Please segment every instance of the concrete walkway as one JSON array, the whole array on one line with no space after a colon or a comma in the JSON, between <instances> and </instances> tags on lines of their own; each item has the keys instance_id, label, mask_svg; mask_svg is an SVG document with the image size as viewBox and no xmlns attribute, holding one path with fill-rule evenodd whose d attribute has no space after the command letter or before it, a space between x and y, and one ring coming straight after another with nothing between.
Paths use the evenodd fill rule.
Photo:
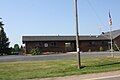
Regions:
<instances>
[{"instance_id":1,"label":"concrete walkway","mask_svg":"<svg viewBox=\"0 0 120 80\"><path fill-rule=\"evenodd\" d=\"M120 79L120 71L111 71L113 72L109 72L95 73L91 74L77 75L70 76L60 77L54 77L50 78L36 79L32 79L35 80L106 80L104 79L109 80L111 79L107 79L105 78L119 77Z\"/></svg>"}]
</instances>

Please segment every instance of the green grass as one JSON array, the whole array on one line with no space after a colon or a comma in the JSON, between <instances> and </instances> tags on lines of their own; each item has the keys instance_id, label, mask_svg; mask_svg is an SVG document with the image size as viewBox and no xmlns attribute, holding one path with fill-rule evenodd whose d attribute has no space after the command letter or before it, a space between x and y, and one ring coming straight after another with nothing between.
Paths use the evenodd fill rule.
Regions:
<instances>
[{"instance_id":1,"label":"green grass","mask_svg":"<svg viewBox=\"0 0 120 80\"><path fill-rule=\"evenodd\" d=\"M53 77L60 76L77 75L89 73L103 72L107 71L111 71L120 70L120 57L114 57L116 58L108 57L100 57L98 58L83 59L81 60L82 64L82 67L79 71L77 68L77 61L74 59L64 60L48 61L41 61L25 62L14 62L4 63L0 63L0 80L20 80L31 79L38 78Z\"/></svg>"}]
</instances>

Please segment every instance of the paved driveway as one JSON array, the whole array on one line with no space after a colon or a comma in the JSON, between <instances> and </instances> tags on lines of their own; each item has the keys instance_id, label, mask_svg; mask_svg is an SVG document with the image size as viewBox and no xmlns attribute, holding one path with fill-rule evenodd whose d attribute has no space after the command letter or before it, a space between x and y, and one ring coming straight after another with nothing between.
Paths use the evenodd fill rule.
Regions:
<instances>
[{"instance_id":1,"label":"paved driveway","mask_svg":"<svg viewBox=\"0 0 120 80\"><path fill-rule=\"evenodd\" d=\"M47 60L60 60L73 58L77 58L77 54L75 53L69 53L65 54L66 53L62 54L58 54L46 55L42 55L28 56L15 55L7 56L0 56L0 62L9 62L24 61L32 61ZM111 53L109 52L83 52L85 53L81 53L81 58L91 58L103 56L111 56ZM114 54L113 52L114 56L120 56L120 52L114 52Z\"/></svg>"}]
</instances>

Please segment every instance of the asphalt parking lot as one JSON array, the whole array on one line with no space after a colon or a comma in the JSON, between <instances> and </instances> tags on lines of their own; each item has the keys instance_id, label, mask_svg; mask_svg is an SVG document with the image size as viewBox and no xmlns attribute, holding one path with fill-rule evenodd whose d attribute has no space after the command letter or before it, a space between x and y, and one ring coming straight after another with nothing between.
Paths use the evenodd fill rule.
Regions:
<instances>
[{"instance_id":1,"label":"asphalt parking lot","mask_svg":"<svg viewBox=\"0 0 120 80\"><path fill-rule=\"evenodd\" d=\"M76 59L77 58L77 54L75 52L73 53L63 53L59 54L45 55L40 55L30 56L16 55L4 56L0 56L0 62L9 62L24 61L32 61L47 60L60 60L73 58ZM83 52L85 53L81 53L81 58L91 58L103 56L111 56L111 53L109 52ZM114 52L114 54L113 52L114 56L120 56L120 52Z\"/></svg>"}]
</instances>

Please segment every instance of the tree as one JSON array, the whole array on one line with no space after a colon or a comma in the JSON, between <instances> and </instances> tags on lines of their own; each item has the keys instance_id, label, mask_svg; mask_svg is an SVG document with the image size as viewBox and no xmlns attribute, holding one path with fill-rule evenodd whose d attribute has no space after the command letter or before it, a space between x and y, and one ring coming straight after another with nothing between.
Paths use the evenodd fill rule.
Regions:
<instances>
[{"instance_id":1,"label":"tree","mask_svg":"<svg viewBox=\"0 0 120 80\"><path fill-rule=\"evenodd\" d=\"M18 44L16 44L15 43L14 48L13 50L14 54L19 54L20 53L20 49Z\"/></svg>"},{"instance_id":2,"label":"tree","mask_svg":"<svg viewBox=\"0 0 120 80\"><path fill-rule=\"evenodd\" d=\"M24 48L21 44L20 50L21 54L25 54L25 46Z\"/></svg>"},{"instance_id":3,"label":"tree","mask_svg":"<svg viewBox=\"0 0 120 80\"><path fill-rule=\"evenodd\" d=\"M41 52L39 48L37 47L35 48L34 48L29 52L33 55L37 55L41 54Z\"/></svg>"},{"instance_id":4,"label":"tree","mask_svg":"<svg viewBox=\"0 0 120 80\"><path fill-rule=\"evenodd\" d=\"M99 49L100 51L104 51L103 47L101 45Z\"/></svg>"},{"instance_id":5,"label":"tree","mask_svg":"<svg viewBox=\"0 0 120 80\"><path fill-rule=\"evenodd\" d=\"M9 54L11 54L11 48L9 48L9 43L10 45L9 39L7 37L5 32L4 31L3 25L5 25L1 23L3 22L0 22L0 55Z\"/></svg>"},{"instance_id":6,"label":"tree","mask_svg":"<svg viewBox=\"0 0 120 80\"><path fill-rule=\"evenodd\" d=\"M20 50L19 45L17 44L14 45L14 50L15 52L19 52Z\"/></svg>"}]
</instances>

